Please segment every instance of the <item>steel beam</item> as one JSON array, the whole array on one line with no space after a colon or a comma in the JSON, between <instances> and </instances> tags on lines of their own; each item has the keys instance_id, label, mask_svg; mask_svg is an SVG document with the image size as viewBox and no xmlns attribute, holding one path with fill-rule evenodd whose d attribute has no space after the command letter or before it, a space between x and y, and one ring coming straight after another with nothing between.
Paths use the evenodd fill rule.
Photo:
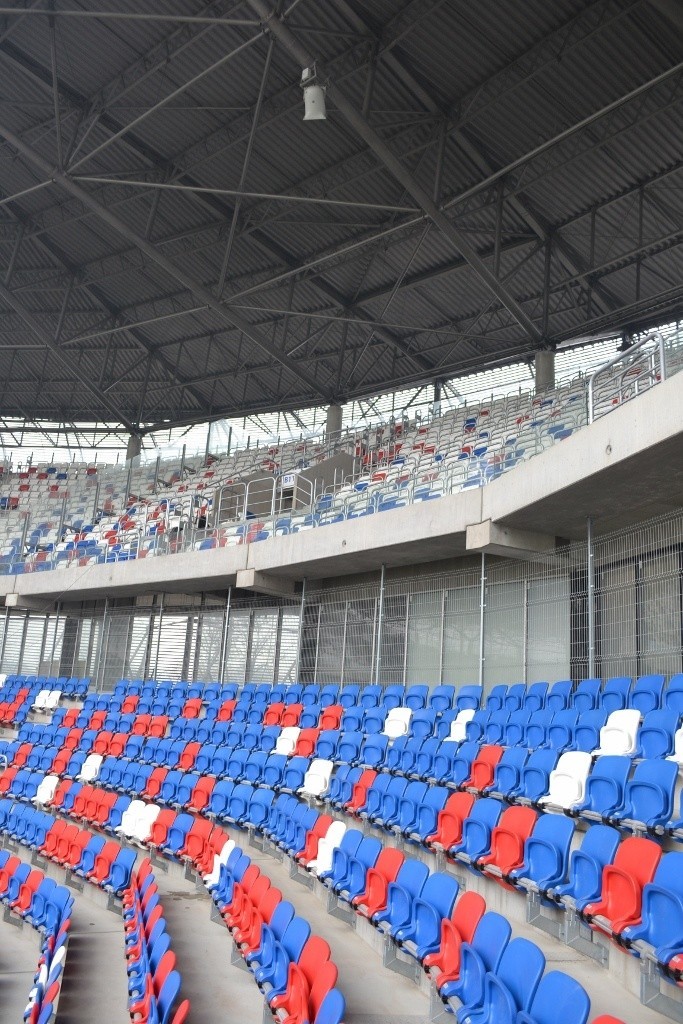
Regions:
<instances>
[{"instance_id":1,"label":"steel beam","mask_svg":"<svg viewBox=\"0 0 683 1024\"><path fill-rule=\"evenodd\" d=\"M126 240L185 288L201 303L212 309L223 321L237 328L256 345L275 359L291 373L305 383L315 395L329 399L329 393L306 369L284 355L243 317L233 310L227 308L213 296L211 292L162 254L148 240L144 239L63 172L54 173L55 183L95 213L99 219ZM50 165L41 155L9 129L0 124L0 134L27 160L45 173L50 173Z\"/></svg>"},{"instance_id":2,"label":"steel beam","mask_svg":"<svg viewBox=\"0 0 683 1024\"><path fill-rule=\"evenodd\" d=\"M328 91L338 110L391 174L416 201L441 232L459 251L479 277L525 330L531 339L539 343L541 338L537 329L518 302L495 277L460 230L448 219L429 194L415 179L386 143L334 83L329 82ZM250 6L293 58L302 68L316 64L315 56L300 42L288 27L264 0L247 0ZM327 81L327 73L318 61L318 75Z\"/></svg>"},{"instance_id":3,"label":"steel beam","mask_svg":"<svg viewBox=\"0 0 683 1024\"><path fill-rule=\"evenodd\" d=\"M0 299L16 311L31 331L51 353L55 359L63 364L70 375L76 377L80 383L84 387L114 416L116 421L121 423L132 432L135 428L131 420L124 416L113 402L95 385L91 381L86 374L82 373L71 356L61 351L49 332L44 329L31 311L27 309L12 291L3 284L0 284Z\"/></svg>"}]
</instances>

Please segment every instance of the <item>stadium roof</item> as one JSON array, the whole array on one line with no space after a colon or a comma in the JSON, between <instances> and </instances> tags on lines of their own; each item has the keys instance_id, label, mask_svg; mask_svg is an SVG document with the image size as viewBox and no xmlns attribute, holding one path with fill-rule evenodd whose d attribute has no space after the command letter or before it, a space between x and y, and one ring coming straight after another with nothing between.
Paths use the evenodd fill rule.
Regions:
<instances>
[{"instance_id":1,"label":"stadium roof","mask_svg":"<svg viewBox=\"0 0 683 1024\"><path fill-rule=\"evenodd\" d=\"M131 430L337 402L518 361L547 346L676 317L683 295L683 9L677 0L530 0L254 0L166 0L98 0L98 11L80 0L27 0L0 10L0 415L63 421L111 421ZM327 120L303 122L301 70L312 65L327 90Z\"/></svg>"}]
</instances>

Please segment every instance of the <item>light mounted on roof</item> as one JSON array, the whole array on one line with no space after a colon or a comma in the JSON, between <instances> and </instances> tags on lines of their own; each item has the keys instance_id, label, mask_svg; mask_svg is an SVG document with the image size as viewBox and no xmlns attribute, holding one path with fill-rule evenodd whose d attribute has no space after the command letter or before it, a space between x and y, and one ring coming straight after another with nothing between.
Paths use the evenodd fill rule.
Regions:
<instances>
[{"instance_id":1,"label":"light mounted on roof","mask_svg":"<svg viewBox=\"0 0 683 1024\"><path fill-rule=\"evenodd\" d=\"M303 121L327 120L325 96L326 87L318 83L316 66L303 69L300 84L303 90L305 110Z\"/></svg>"}]
</instances>

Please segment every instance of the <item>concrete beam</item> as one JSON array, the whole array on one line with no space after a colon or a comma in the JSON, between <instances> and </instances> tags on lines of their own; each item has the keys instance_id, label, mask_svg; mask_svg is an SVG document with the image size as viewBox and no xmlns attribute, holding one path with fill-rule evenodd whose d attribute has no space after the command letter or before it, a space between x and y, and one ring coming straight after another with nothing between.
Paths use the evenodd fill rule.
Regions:
<instances>
[{"instance_id":1,"label":"concrete beam","mask_svg":"<svg viewBox=\"0 0 683 1024\"><path fill-rule=\"evenodd\" d=\"M45 614L55 610L56 606L54 602L50 599L26 596L16 593L10 593L5 595L4 604L6 608L12 608Z\"/></svg>"},{"instance_id":2,"label":"concrete beam","mask_svg":"<svg viewBox=\"0 0 683 1024\"><path fill-rule=\"evenodd\" d=\"M257 593L281 597L295 597L295 582L284 577L276 577L251 569L237 570L236 579L236 587L240 589L251 590Z\"/></svg>"},{"instance_id":3,"label":"concrete beam","mask_svg":"<svg viewBox=\"0 0 683 1024\"><path fill-rule=\"evenodd\" d=\"M550 552L555 544L555 537L541 532L521 530L498 524L489 519L479 523L468 525L466 529L466 551L471 552L483 552L509 558L530 559L536 554Z\"/></svg>"}]
</instances>

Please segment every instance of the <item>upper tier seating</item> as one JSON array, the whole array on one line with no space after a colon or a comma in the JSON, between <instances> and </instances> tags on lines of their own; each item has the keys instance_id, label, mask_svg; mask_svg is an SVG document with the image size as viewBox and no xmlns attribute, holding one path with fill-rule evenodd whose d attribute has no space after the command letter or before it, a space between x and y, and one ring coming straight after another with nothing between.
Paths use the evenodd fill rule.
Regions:
<instances>
[{"instance_id":1,"label":"upper tier seating","mask_svg":"<svg viewBox=\"0 0 683 1024\"><path fill-rule=\"evenodd\" d=\"M302 439L242 449L230 454L177 458L133 466L89 463L30 464L15 471L3 465L0 475L0 574L19 574L103 563L109 564L164 554L244 544L358 518L430 500L468 488L483 486L539 453L559 443L587 424L586 378L579 378L539 395L517 394L452 409L435 418L393 421L353 434L345 434L331 445L320 438ZM355 468L348 478L312 497L307 507L277 509L272 517L257 518L249 507L246 482L252 475L273 476L273 484L285 474L317 466L341 451L353 457ZM611 394L624 368L617 364L598 388L597 405L601 415L624 399ZM661 689L656 675L636 693L636 707L643 711L655 709ZM683 364L678 338L669 339L667 374L677 372ZM525 695L528 710L537 709L546 694L541 690ZM216 497L228 486L231 500L221 503Z\"/></svg>"}]
</instances>

